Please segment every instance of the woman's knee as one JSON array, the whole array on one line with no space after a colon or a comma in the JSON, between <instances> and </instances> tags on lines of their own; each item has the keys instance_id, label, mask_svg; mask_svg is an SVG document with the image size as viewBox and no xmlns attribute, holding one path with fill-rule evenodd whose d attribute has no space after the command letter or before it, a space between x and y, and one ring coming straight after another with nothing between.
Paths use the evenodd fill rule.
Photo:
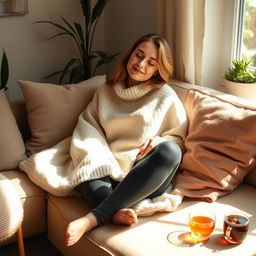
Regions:
<instances>
[{"instance_id":1,"label":"woman's knee","mask_svg":"<svg viewBox=\"0 0 256 256\"><path fill-rule=\"evenodd\" d=\"M87 181L86 181L82 183L77 186L77 190L80 192L83 197L91 207L95 207L100 203L108 196L113 192L112 187L108 177L103 177L103 178Z\"/></svg>"},{"instance_id":2,"label":"woman's knee","mask_svg":"<svg viewBox=\"0 0 256 256\"><path fill-rule=\"evenodd\" d=\"M171 141L165 141L161 143L156 147L156 154L159 162L173 165L174 167L179 165L181 161L182 155L181 149L180 148L175 142Z\"/></svg>"}]
</instances>

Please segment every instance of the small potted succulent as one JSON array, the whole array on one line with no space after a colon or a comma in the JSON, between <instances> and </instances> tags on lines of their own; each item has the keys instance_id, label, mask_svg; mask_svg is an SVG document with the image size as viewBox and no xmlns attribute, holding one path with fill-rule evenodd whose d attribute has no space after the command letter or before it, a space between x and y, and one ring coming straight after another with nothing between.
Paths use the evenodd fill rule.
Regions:
<instances>
[{"instance_id":1,"label":"small potted succulent","mask_svg":"<svg viewBox=\"0 0 256 256\"><path fill-rule=\"evenodd\" d=\"M236 59L232 61L232 65L225 74L224 77L225 78L224 83L225 88L227 93L244 98L249 100L256 101L256 70L250 68L250 64L251 60L248 61L243 59Z\"/></svg>"}]
</instances>

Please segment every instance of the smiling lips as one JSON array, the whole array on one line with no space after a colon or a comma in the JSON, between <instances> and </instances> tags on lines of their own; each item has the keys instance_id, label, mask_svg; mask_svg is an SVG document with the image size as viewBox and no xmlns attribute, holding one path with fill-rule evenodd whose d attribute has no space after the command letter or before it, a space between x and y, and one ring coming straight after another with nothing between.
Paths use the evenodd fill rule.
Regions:
<instances>
[{"instance_id":1,"label":"smiling lips","mask_svg":"<svg viewBox=\"0 0 256 256\"><path fill-rule=\"evenodd\" d=\"M133 70L137 73L143 74L145 73L140 70L135 66L133 66Z\"/></svg>"}]
</instances>

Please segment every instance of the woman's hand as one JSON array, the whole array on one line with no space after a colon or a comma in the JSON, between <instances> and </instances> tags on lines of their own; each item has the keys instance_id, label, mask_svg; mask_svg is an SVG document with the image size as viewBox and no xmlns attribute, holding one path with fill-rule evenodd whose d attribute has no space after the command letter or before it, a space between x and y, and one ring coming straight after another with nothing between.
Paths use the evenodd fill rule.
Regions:
<instances>
[{"instance_id":1,"label":"woman's hand","mask_svg":"<svg viewBox=\"0 0 256 256\"><path fill-rule=\"evenodd\" d=\"M158 137L154 137L152 138L147 141L141 146L140 151L137 156L136 160L138 160L142 158L153 148L159 144L159 140Z\"/></svg>"}]
</instances>

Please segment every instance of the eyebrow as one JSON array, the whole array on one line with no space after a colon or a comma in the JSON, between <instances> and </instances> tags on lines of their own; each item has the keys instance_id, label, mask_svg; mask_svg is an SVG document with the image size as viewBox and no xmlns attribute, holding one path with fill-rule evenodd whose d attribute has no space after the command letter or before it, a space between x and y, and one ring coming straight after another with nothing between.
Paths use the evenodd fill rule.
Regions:
<instances>
[{"instance_id":1,"label":"eyebrow","mask_svg":"<svg viewBox=\"0 0 256 256\"><path fill-rule=\"evenodd\" d=\"M153 57L151 57L149 58L157 62L157 59ZM144 54L145 54L143 50L139 49L136 49L139 51Z\"/></svg>"}]
</instances>

